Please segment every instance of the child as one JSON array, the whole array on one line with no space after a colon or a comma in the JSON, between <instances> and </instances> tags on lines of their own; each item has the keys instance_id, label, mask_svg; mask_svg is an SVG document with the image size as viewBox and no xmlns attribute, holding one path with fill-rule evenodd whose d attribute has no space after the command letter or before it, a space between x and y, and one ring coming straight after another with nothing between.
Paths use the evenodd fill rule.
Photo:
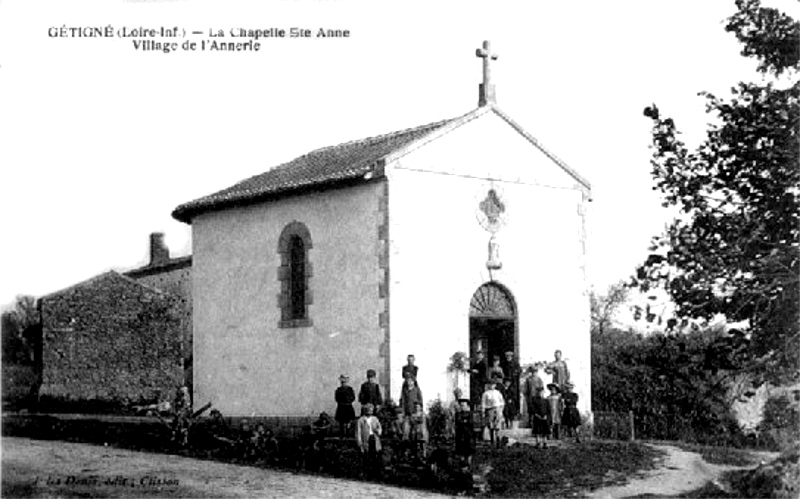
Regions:
<instances>
[{"instance_id":1,"label":"child","mask_svg":"<svg viewBox=\"0 0 800 499\"><path fill-rule=\"evenodd\" d=\"M265 451L265 443L266 429L263 423L258 423L255 430L251 435L249 452L251 456L260 459L264 457Z\"/></svg>"},{"instance_id":2,"label":"child","mask_svg":"<svg viewBox=\"0 0 800 499\"><path fill-rule=\"evenodd\" d=\"M548 421L549 417L549 406L548 402L543 396L544 386L537 388L534 394L530 399L529 406L530 423L535 441L535 447L547 448L546 439L550 432L550 429Z\"/></svg>"},{"instance_id":3,"label":"child","mask_svg":"<svg viewBox=\"0 0 800 499\"><path fill-rule=\"evenodd\" d=\"M344 438L348 432L349 424L356 418L354 409L352 404L355 400L355 393L352 387L348 386L349 377L343 374L339 378L341 386L336 389L335 394L335 400L337 404L335 419L339 423L340 433L340 437Z\"/></svg>"},{"instance_id":4,"label":"child","mask_svg":"<svg viewBox=\"0 0 800 499\"><path fill-rule=\"evenodd\" d=\"M274 463L278 461L279 457L279 446L278 441L271 430L267 429L264 434L263 441L263 454L267 462Z\"/></svg>"},{"instance_id":5,"label":"child","mask_svg":"<svg viewBox=\"0 0 800 499\"><path fill-rule=\"evenodd\" d=\"M502 368L500 364L500 357L496 354L493 358L493 362L490 368L488 373L490 382L496 385L502 383L505 376Z\"/></svg>"},{"instance_id":6,"label":"child","mask_svg":"<svg viewBox=\"0 0 800 499\"><path fill-rule=\"evenodd\" d=\"M578 399L578 395L572 391L574 384L568 381L564 385L564 389L565 391L562 397L564 408L562 423L566 430L567 434L575 437L576 443L580 443L579 429L581 424L581 420L580 413L577 408Z\"/></svg>"},{"instance_id":7,"label":"child","mask_svg":"<svg viewBox=\"0 0 800 499\"><path fill-rule=\"evenodd\" d=\"M324 411L320 413L320 414L317 420L312 423L312 432L318 440L322 440L328 436L332 425L329 415Z\"/></svg>"},{"instance_id":8,"label":"child","mask_svg":"<svg viewBox=\"0 0 800 499\"><path fill-rule=\"evenodd\" d=\"M550 391L550 395L547 400L549 408L549 413L548 420L553 439L559 440L560 436L561 417L563 410L563 402L560 395L559 385L553 383L546 385Z\"/></svg>"},{"instance_id":9,"label":"child","mask_svg":"<svg viewBox=\"0 0 800 499\"><path fill-rule=\"evenodd\" d=\"M381 445L380 438L382 430L379 420L373 415L374 411L374 406L368 402L362 409L362 414L356 424L356 441L361 453L364 472L368 475L372 474L378 464L378 454L381 450Z\"/></svg>"},{"instance_id":10,"label":"child","mask_svg":"<svg viewBox=\"0 0 800 499\"><path fill-rule=\"evenodd\" d=\"M456 417L461 408L462 391L460 388L456 387L453 392L454 396L454 400L449 404L447 413L446 424L446 434L451 438L455 438L455 423Z\"/></svg>"},{"instance_id":11,"label":"child","mask_svg":"<svg viewBox=\"0 0 800 499\"><path fill-rule=\"evenodd\" d=\"M467 466L471 466L472 462L472 458L475 452L475 436L473 430L472 414L469 399L463 398L458 401L460 404L460 410L455 413L455 453L462 462L466 462Z\"/></svg>"},{"instance_id":12,"label":"child","mask_svg":"<svg viewBox=\"0 0 800 499\"><path fill-rule=\"evenodd\" d=\"M510 378L505 378L503 381L503 389L501 392L504 398L505 404L503 413L505 428L509 429L512 427L512 423L516 416L516 403L514 393L512 387Z\"/></svg>"},{"instance_id":13,"label":"child","mask_svg":"<svg viewBox=\"0 0 800 499\"><path fill-rule=\"evenodd\" d=\"M313 435L311 425L306 425L302 427L302 432L298 440L295 462L296 468L298 470L306 469L307 470L313 470L317 469L318 460L317 459L315 444L315 436Z\"/></svg>"},{"instance_id":14,"label":"child","mask_svg":"<svg viewBox=\"0 0 800 499\"><path fill-rule=\"evenodd\" d=\"M482 397L482 408L485 418L485 423L489 430L490 436L490 441L493 446L499 443L498 434L503 410L505 403L501 394L496 388L494 383L488 383L485 391Z\"/></svg>"},{"instance_id":15,"label":"child","mask_svg":"<svg viewBox=\"0 0 800 499\"><path fill-rule=\"evenodd\" d=\"M240 424L239 432L236 441L236 448L239 458L248 459L254 454L253 441L253 432L250 426L249 420L243 419Z\"/></svg>"},{"instance_id":16,"label":"child","mask_svg":"<svg viewBox=\"0 0 800 499\"><path fill-rule=\"evenodd\" d=\"M409 424L409 439L418 455L423 461L426 454L426 448L428 437L427 424L422 403L420 402L416 402L414 408L414 413L408 418Z\"/></svg>"},{"instance_id":17,"label":"child","mask_svg":"<svg viewBox=\"0 0 800 499\"><path fill-rule=\"evenodd\" d=\"M407 377L402 389L400 399L400 407L403 419L403 435L406 440L409 438L409 420L415 412L416 404L423 404L423 397L421 391L417 385L414 377Z\"/></svg>"}]
</instances>

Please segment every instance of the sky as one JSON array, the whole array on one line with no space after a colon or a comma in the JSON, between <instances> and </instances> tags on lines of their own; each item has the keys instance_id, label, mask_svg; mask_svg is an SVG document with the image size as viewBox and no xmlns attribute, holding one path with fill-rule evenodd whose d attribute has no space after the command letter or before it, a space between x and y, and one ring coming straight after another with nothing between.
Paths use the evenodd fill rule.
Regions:
<instances>
[{"instance_id":1,"label":"sky","mask_svg":"<svg viewBox=\"0 0 800 499\"><path fill-rule=\"evenodd\" d=\"M589 212L589 282L599 291L630 275L646 255L650 239L662 231L671 214L661 206L650 176L650 124L641 111L652 102L675 120L690 144L701 140L708 120L700 90L724 95L740 80L758 80L754 62L741 57L736 39L724 31L724 20L736 10L733 0L605 1L360 1L352 0L192 1L74 1L0 0L0 219L3 235L0 250L0 304L9 304L20 294L42 296L111 269L124 270L147 264L148 234L161 231L174 256L191 253L191 228L170 218L177 205L226 187L314 149L458 116L476 107L482 66L474 51L487 39L499 57L491 69L499 106L544 145L592 183L593 200ZM211 40L209 31L243 29L337 29L350 31L349 38L265 38L258 52L136 51L131 37L92 38L49 36L62 28L109 27L115 29L177 27L188 34L176 42Z\"/></svg>"}]
</instances>

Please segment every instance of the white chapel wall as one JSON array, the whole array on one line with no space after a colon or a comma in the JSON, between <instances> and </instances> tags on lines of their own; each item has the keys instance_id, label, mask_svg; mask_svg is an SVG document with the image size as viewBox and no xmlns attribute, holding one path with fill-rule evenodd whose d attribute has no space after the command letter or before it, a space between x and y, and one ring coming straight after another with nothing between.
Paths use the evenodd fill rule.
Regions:
<instances>
[{"instance_id":1,"label":"white chapel wall","mask_svg":"<svg viewBox=\"0 0 800 499\"><path fill-rule=\"evenodd\" d=\"M426 400L451 396L446 369L449 357L456 351L469 352L469 302L475 290L490 279L486 266L489 235L479 224L475 212L490 187L496 187L506 205L507 223L497 234L503 268L493 276L510 290L518 306L520 362L525 363L552 359L554 349L562 349L572 372L582 411L590 411L590 374L589 307L582 265L582 225L578 210L582 197L572 179L497 116L487 114L398 159L388 167L389 193L391 287L390 294L392 392L398 395L401 381L399 373L407 352L416 354L421 387ZM486 177L497 179L493 184Z\"/></svg>"},{"instance_id":2,"label":"white chapel wall","mask_svg":"<svg viewBox=\"0 0 800 499\"><path fill-rule=\"evenodd\" d=\"M246 207L200 215L193 221L194 279L194 396L196 405L210 401L227 416L313 416L326 409L332 415L335 408L333 395L341 373L349 374L356 390L368 367L381 371L385 361L378 355L383 337L379 327L380 300L378 294L378 226L382 218L378 208L382 184L374 183L346 189L332 190ZM304 223L310 231L313 247L308 254L314 272L309 283L314 297L309 309L313 327L279 329L278 239L284 227L295 220Z\"/></svg>"}]
</instances>

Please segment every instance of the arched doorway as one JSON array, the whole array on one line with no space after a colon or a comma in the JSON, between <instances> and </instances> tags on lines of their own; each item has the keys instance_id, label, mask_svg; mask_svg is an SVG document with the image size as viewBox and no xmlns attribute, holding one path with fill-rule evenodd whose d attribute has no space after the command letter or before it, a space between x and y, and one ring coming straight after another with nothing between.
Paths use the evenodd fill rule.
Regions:
<instances>
[{"instance_id":1,"label":"arched doorway","mask_svg":"<svg viewBox=\"0 0 800 499\"><path fill-rule=\"evenodd\" d=\"M470 302L469 323L470 345L470 358L474 360L478 357L478 351L482 352L487 363L490 367L493 356L499 356L504 366L505 362L504 353L508 351L514 352L514 358L518 360L517 316L516 307L513 297L506 287L492 280L480 286L473 295ZM486 379L480 379L482 375L473 373L470 379L471 397L475 403L479 399Z\"/></svg>"}]
</instances>

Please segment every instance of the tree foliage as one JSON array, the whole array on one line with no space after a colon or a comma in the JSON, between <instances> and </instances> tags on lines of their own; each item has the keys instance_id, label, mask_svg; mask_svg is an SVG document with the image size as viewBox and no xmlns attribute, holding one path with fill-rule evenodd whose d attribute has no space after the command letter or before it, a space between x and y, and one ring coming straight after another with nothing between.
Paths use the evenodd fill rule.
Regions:
<instances>
[{"instance_id":1,"label":"tree foliage","mask_svg":"<svg viewBox=\"0 0 800 499\"><path fill-rule=\"evenodd\" d=\"M646 335L612 329L601 335L593 335L592 356L592 393L593 407L599 411L624 412L633 411L637 435L643 438L670 439L709 443L736 444L743 436L730 407L730 372L724 368L735 364L718 342L724 333L714 330L697 331L681 335L654 334Z\"/></svg>"},{"instance_id":2,"label":"tree foliage","mask_svg":"<svg viewBox=\"0 0 800 499\"><path fill-rule=\"evenodd\" d=\"M19 295L16 300L14 309L2 313L0 317L2 323L0 327L2 331L2 357L5 362L27 362L33 359L33 350L36 345L38 331L33 329L40 323L36 300L33 296Z\"/></svg>"},{"instance_id":3,"label":"tree foliage","mask_svg":"<svg viewBox=\"0 0 800 499\"><path fill-rule=\"evenodd\" d=\"M593 291L590 295L591 329L592 334L602 334L614 327L614 317L619 308L626 302L629 292L629 288L622 282L610 286L607 292L603 295L598 294Z\"/></svg>"},{"instance_id":4,"label":"tree foliage","mask_svg":"<svg viewBox=\"0 0 800 499\"><path fill-rule=\"evenodd\" d=\"M800 262L800 220L798 206L800 199L800 170L798 164L798 125L800 121L800 84L797 79L800 24L777 10L762 7L757 0L737 0L738 12L729 19L726 28L743 43L742 55L757 57L764 83L738 83L728 99L705 93L708 113L715 118L704 141L693 151L685 145L672 118L662 116L655 104L645 109L645 115L651 119L653 145L652 174L656 188L664 196L664 205L678 207L680 214L662 236L655 237L649 258L641 265L633 282L645 292L654 286L663 286L676 304L678 317L710 319L721 313L730 321L749 321L749 335L739 335L728 345L742 362L738 367L750 370L760 381L785 382L800 378L800 313L798 309Z\"/></svg>"}]
</instances>

